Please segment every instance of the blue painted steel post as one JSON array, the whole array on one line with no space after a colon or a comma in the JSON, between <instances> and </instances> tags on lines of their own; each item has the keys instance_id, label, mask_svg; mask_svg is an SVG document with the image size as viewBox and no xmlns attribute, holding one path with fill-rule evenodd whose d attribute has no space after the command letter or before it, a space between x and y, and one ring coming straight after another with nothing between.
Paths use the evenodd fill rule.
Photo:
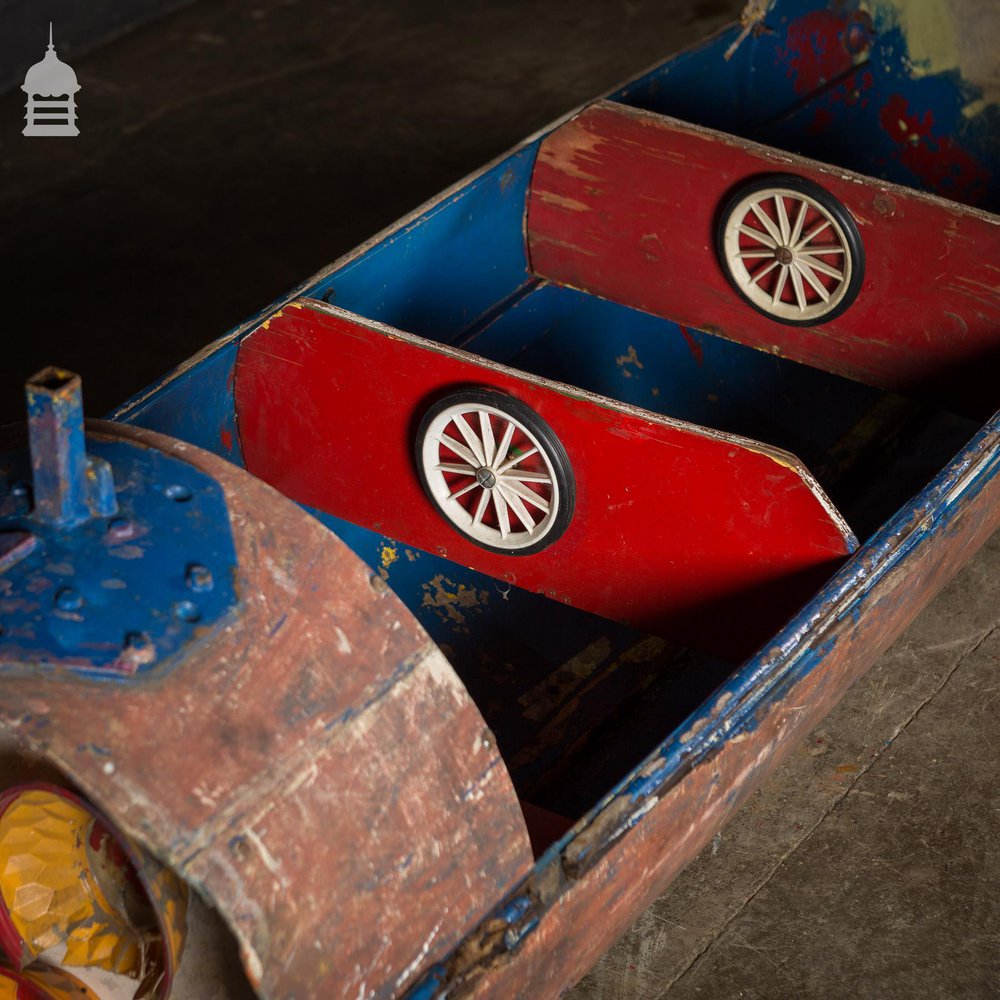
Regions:
<instances>
[{"instance_id":1,"label":"blue painted steel post","mask_svg":"<svg viewBox=\"0 0 1000 1000\"><path fill-rule=\"evenodd\" d=\"M53 525L70 526L89 519L87 468L83 423L82 394L80 376L50 365L25 382L33 476L34 518Z\"/></svg>"}]
</instances>

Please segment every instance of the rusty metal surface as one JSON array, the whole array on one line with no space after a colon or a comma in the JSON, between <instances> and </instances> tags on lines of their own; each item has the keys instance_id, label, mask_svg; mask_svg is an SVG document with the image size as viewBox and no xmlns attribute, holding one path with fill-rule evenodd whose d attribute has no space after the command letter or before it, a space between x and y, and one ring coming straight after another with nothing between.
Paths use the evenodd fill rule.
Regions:
<instances>
[{"instance_id":1,"label":"rusty metal surface","mask_svg":"<svg viewBox=\"0 0 1000 1000\"><path fill-rule=\"evenodd\" d=\"M202 892L222 912L240 940L249 978L264 997L389 996L405 988L422 964L441 958L531 866L530 846L510 780L482 718L448 664L398 601L327 531L288 500L219 458L148 432L94 423L91 436L126 438L182 458L216 478L224 488L237 552L240 608L223 626L170 668L131 686L97 685L75 677L10 677L3 679L0 718L29 747L50 758L127 833L143 843Z\"/></svg>"}]
</instances>

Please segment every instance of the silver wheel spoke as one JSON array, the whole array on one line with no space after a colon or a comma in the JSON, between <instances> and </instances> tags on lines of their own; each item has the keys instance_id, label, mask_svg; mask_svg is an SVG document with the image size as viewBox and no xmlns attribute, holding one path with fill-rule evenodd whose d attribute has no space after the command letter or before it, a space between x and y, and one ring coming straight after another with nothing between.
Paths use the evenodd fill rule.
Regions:
<instances>
[{"instance_id":1,"label":"silver wheel spoke","mask_svg":"<svg viewBox=\"0 0 1000 1000\"><path fill-rule=\"evenodd\" d=\"M538 447L531 447L520 454L509 460L495 470L497 475L502 475L522 461L538 453Z\"/></svg>"},{"instance_id":2,"label":"silver wheel spoke","mask_svg":"<svg viewBox=\"0 0 1000 1000\"><path fill-rule=\"evenodd\" d=\"M791 233L789 239L789 244L794 245L799 238L807 214L808 206L804 200L799 203L799 210Z\"/></svg>"},{"instance_id":3,"label":"silver wheel spoke","mask_svg":"<svg viewBox=\"0 0 1000 1000\"><path fill-rule=\"evenodd\" d=\"M450 494L447 499L451 501L455 501L472 490L478 487L479 485L477 481L473 481L473 482L454 493Z\"/></svg>"},{"instance_id":4,"label":"silver wheel spoke","mask_svg":"<svg viewBox=\"0 0 1000 1000\"><path fill-rule=\"evenodd\" d=\"M510 533L510 526L508 510L506 502L504 498L499 490L494 489L491 493L493 499L498 521L501 538L505 540Z\"/></svg>"},{"instance_id":5,"label":"silver wheel spoke","mask_svg":"<svg viewBox=\"0 0 1000 1000\"><path fill-rule=\"evenodd\" d=\"M773 258L774 254L773 250L767 249L762 250L745 250L737 253L737 257L742 259L765 258Z\"/></svg>"},{"instance_id":6,"label":"silver wheel spoke","mask_svg":"<svg viewBox=\"0 0 1000 1000\"><path fill-rule=\"evenodd\" d=\"M806 307L806 297L801 275L798 270L793 267L789 268L795 297L800 311L804 311Z\"/></svg>"},{"instance_id":7,"label":"silver wheel spoke","mask_svg":"<svg viewBox=\"0 0 1000 1000\"><path fill-rule=\"evenodd\" d=\"M506 458L515 429L515 425L509 420L499 443L496 453L494 462L498 465L503 462Z\"/></svg>"},{"instance_id":8,"label":"silver wheel spoke","mask_svg":"<svg viewBox=\"0 0 1000 1000\"><path fill-rule=\"evenodd\" d=\"M454 424L459 430L476 459L479 466L488 464L484 452L482 443L469 426L464 415L457 415L454 420Z\"/></svg>"},{"instance_id":9,"label":"silver wheel spoke","mask_svg":"<svg viewBox=\"0 0 1000 1000\"><path fill-rule=\"evenodd\" d=\"M821 256L825 254L843 254L846 252L844 247L840 246L813 246L811 247L805 247L797 251L798 255L817 256Z\"/></svg>"},{"instance_id":10,"label":"silver wheel spoke","mask_svg":"<svg viewBox=\"0 0 1000 1000\"><path fill-rule=\"evenodd\" d=\"M788 275L788 268L784 266L777 280L772 296L772 303L775 304L779 303L787 281Z\"/></svg>"},{"instance_id":11,"label":"silver wheel spoke","mask_svg":"<svg viewBox=\"0 0 1000 1000\"><path fill-rule=\"evenodd\" d=\"M443 433L438 436L438 441L460 457L464 459L474 467L478 468L482 463L478 461L476 455L469 449L460 443L449 435Z\"/></svg>"},{"instance_id":12,"label":"silver wheel spoke","mask_svg":"<svg viewBox=\"0 0 1000 1000\"><path fill-rule=\"evenodd\" d=\"M844 273L828 265L821 261L810 259L805 265L820 273L825 274L840 281L844 280Z\"/></svg>"},{"instance_id":13,"label":"silver wheel spoke","mask_svg":"<svg viewBox=\"0 0 1000 1000\"><path fill-rule=\"evenodd\" d=\"M529 533L532 532L535 526L535 521L520 498L515 494L507 489L504 485L498 484L497 489Z\"/></svg>"},{"instance_id":14,"label":"silver wheel spoke","mask_svg":"<svg viewBox=\"0 0 1000 1000\"><path fill-rule=\"evenodd\" d=\"M472 523L474 527L481 523L489 502L490 496L490 491L483 489Z\"/></svg>"},{"instance_id":15,"label":"silver wheel spoke","mask_svg":"<svg viewBox=\"0 0 1000 1000\"><path fill-rule=\"evenodd\" d=\"M494 462L495 448L495 441L489 414L484 411L479 412L480 434L483 443L484 459L484 465L490 465Z\"/></svg>"},{"instance_id":16,"label":"silver wheel spoke","mask_svg":"<svg viewBox=\"0 0 1000 1000\"><path fill-rule=\"evenodd\" d=\"M784 203L784 200L781 194L776 194L774 198L780 233L781 243L787 247L790 239L790 226Z\"/></svg>"},{"instance_id":17,"label":"silver wheel spoke","mask_svg":"<svg viewBox=\"0 0 1000 1000\"><path fill-rule=\"evenodd\" d=\"M755 285L764 277L774 269L774 268L779 266L779 261L775 259L772 263L756 272L750 279L750 284Z\"/></svg>"},{"instance_id":18,"label":"silver wheel spoke","mask_svg":"<svg viewBox=\"0 0 1000 1000\"><path fill-rule=\"evenodd\" d=\"M820 233L829 228L831 224L829 220L824 220L812 228L807 235L798 242L792 249L798 251L807 244Z\"/></svg>"},{"instance_id":19,"label":"silver wheel spoke","mask_svg":"<svg viewBox=\"0 0 1000 1000\"><path fill-rule=\"evenodd\" d=\"M751 207L754 214L764 227L767 232L775 242L776 244L780 244L782 240L781 234L773 222L762 209L758 203L754 203Z\"/></svg>"},{"instance_id":20,"label":"silver wheel spoke","mask_svg":"<svg viewBox=\"0 0 1000 1000\"><path fill-rule=\"evenodd\" d=\"M435 466L436 471L446 472L463 475L475 475L476 469L472 466L447 463L440 463Z\"/></svg>"},{"instance_id":21,"label":"silver wheel spoke","mask_svg":"<svg viewBox=\"0 0 1000 1000\"><path fill-rule=\"evenodd\" d=\"M829 292L826 288L816 277L812 270L808 265L796 260L793 262L793 266L821 297L824 302L829 301L830 296Z\"/></svg>"},{"instance_id":22,"label":"silver wheel spoke","mask_svg":"<svg viewBox=\"0 0 1000 1000\"><path fill-rule=\"evenodd\" d=\"M737 227L738 231L773 249L777 249L778 243L764 232L741 224Z\"/></svg>"},{"instance_id":23,"label":"silver wheel spoke","mask_svg":"<svg viewBox=\"0 0 1000 1000\"><path fill-rule=\"evenodd\" d=\"M524 500L530 503L543 512L548 512L551 506L540 496L522 483L514 479L505 476L501 482L501 486L510 492L512 492Z\"/></svg>"},{"instance_id":24,"label":"silver wheel spoke","mask_svg":"<svg viewBox=\"0 0 1000 1000\"><path fill-rule=\"evenodd\" d=\"M544 473L524 471L515 471L511 472L503 472L504 481L511 480L522 482L537 482L543 484L551 484L552 480L550 476Z\"/></svg>"}]
</instances>

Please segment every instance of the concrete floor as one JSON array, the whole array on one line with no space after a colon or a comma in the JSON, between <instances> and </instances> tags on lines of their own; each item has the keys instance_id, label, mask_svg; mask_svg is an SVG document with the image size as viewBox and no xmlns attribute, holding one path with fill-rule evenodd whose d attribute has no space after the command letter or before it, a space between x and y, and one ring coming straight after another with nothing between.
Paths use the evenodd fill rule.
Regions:
<instances>
[{"instance_id":1,"label":"concrete floor","mask_svg":"<svg viewBox=\"0 0 1000 1000\"><path fill-rule=\"evenodd\" d=\"M19 418L20 383L29 372L54 361L84 373L89 412L101 413L330 260L564 111L732 17L740 0L599 3L533 0L428 3L201 0L78 61L81 137L64 143L21 138L22 94L0 94L0 229L6 292L0 388L0 422ZM569 996L583 998L987 997L1000 995L1000 783L997 662L1000 607L1000 540L993 540L730 825ZM245 996L230 944L208 912L196 910L194 941L175 994L183 1000Z\"/></svg>"}]
</instances>

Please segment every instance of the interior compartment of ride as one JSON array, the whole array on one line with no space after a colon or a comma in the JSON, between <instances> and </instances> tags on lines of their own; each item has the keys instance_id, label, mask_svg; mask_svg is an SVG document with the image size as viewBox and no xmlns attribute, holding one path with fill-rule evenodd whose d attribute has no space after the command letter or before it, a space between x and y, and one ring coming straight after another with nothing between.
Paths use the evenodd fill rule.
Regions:
<instances>
[{"instance_id":1,"label":"interior compartment of ride","mask_svg":"<svg viewBox=\"0 0 1000 1000\"><path fill-rule=\"evenodd\" d=\"M928 11L928 33L905 4L891 0L863 3L853 0L819 8L809 0L781 0L747 31L735 24L704 43L634 78L610 95L611 100L711 128L993 212L1000 210L1000 175L993 170L1000 153L1000 107L988 97L994 63L937 59L929 49L955 31L990 38L999 13L980 4L974 16L960 7Z\"/></svg>"},{"instance_id":2,"label":"interior compartment of ride","mask_svg":"<svg viewBox=\"0 0 1000 1000\"><path fill-rule=\"evenodd\" d=\"M862 540L924 486L975 432L979 424L942 408L849 380L530 275L521 247L519 205L504 206L521 153L482 176L452 200L308 290L309 295L482 358L699 425L745 436L788 450L804 461ZM741 657L724 658L593 615L382 534L371 524L350 523L316 512L399 594L445 651L494 731L522 801L571 819L579 817L736 672ZM517 261L462 257L461 278L443 289L446 273L421 274L421 260L446 260L456 251L451 234L470 235L459 222L517 238ZM448 546L451 528L441 520L441 546ZM498 272L506 272L508 284L490 288ZM403 257L415 263L414 273L396 264ZM493 201L482 219L475 207ZM733 624L720 619L717 628L724 634ZM372 378L378 378L378 358L372 357Z\"/></svg>"},{"instance_id":3,"label":"interior compartment of ride","mask_svg":"<svg viewBox=\"0 0 1000 1000\"><path fill-rule=\"evenodd\" d=\"M303 294L364 318L529 373L706 428L742 436L789 451L804 462L862 541L924 486L978 429L979 424L942 406L844 377L544 278L532 270L525 244L525 213L538 142L507 157L301 290ZM741 656L716 657L689 640L683 644L565 605L554 595L534 593L383 533L378 524L348 522L318 508L314 512L372 567L373 577L394 589L445 652L495 733L521 800L572 820L582 815L736 672ZM801 96L785 95L747 117L741 87L712 86L711 94L727 94L696 114L685 102L706 90L691 84L705 53L684 55L622 90L614 99L700 119L738 134L740 121L764 121L775 135L800 112ZM188 385L209 380L232 408L222 385L240 374L232 342L187 375ZM128 413L128 419L171 433L169 389ZM741 74L768 42L753 40L726 65ZM732 32L708 44L722 50L734 40ZM450 527L441 520L441 548L447 550ZM378 380L380 358L372 355L370 377ZM723 633L733 625L722 618L715 625ZM221 448L207 434L199 443ZM228 411L219 422L233 426Z\"/></svg>"}]
</instances>

